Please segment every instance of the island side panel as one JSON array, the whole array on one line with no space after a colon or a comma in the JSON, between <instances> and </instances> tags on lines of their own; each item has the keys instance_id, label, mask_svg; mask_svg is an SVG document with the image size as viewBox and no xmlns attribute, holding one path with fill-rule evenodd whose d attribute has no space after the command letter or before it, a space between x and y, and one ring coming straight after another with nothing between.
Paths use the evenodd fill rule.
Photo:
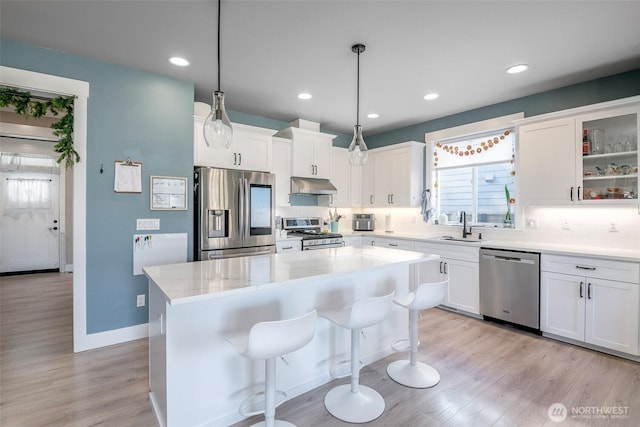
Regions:
<instances>
[{"instance_id":1,"label":"island side panel","mask_svg":"<svg viewBox=\"0 0 640 427\"><path fill-rule=\"evenodd\" d=\"M322 278L311 278L274 284L248 292L184 304L166 305L166 363L167 427L196 425L225 426L243 419L238 412L239 404L250 394L262 390L264 381L264 362L248 360L237 354L224 338L227 334L248 329L256 322L296 317L316 308L346 306L359 297L381 295L392 289L399 295L407 293L409 288L409 265L395 264L383 268ZM350 332L334 326L325 319L318 319L316 334L307 346L286 356L287 364L277 360L277 388L286 391L290 399L330 381L329 370L331 364L350 357ZM390 344L394 341L407 336L408 324L407 311L395 305L392 315L381 324L365 329L366 340L362 339L361 358L366 365L391 354ZM150 353L150 359L157 356Z\"/></svg>"},{"instance_id":2,"label":"island side panel","mask_svg":"<svg viewBox=\"0 0 640 427\"><path fill-rule=\"evenodd\" d=\"M167 346L166 341L166 335L164 332L164 327L166 323L166 310L168 303L164 295L153 281L149 279L149 377L150 399L152 407L160 426L167 426L167 401L166 350Z\"/></svg>"}]
</instances>

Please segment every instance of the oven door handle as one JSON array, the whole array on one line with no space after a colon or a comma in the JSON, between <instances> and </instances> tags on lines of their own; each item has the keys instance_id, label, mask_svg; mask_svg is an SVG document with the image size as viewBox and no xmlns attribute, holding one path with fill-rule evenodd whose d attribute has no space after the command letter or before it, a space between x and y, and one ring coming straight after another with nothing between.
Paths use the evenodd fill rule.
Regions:
<instances>
[{"instance_id":1,"label":"oven door handle","mask_svg":"<svg viewBox=\"0 0 640 427\"><path fill-rule=\"evenodd\" d=\"M304 251L313 250L317 250L330 248L334 248L345 247L346 245L347 244L343 241L339 243L335 243L324 245L319 245L309 246L305 247L303 242L303 246L302 250Z\"/></svg>"}]
</instances>

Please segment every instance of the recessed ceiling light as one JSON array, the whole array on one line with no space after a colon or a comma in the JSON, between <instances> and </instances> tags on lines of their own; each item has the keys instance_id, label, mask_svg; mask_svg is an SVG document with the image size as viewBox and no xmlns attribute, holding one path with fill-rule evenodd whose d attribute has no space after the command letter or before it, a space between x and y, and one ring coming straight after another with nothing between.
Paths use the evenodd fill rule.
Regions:
<instances>
[{"instance_id":1,"label":"recessed ceiling light","mask_svg":"<svg viewBox=\"0 0 640 427\"><path fill-rule=\"evenodd\" d=\"M369 113L367 116L367 117L372 119L379 118L379 114L375 113Z\"/></svg>"},{"instance_id":2,"label":"recessed ceiling light","mask_svg":"<svg viewBox=\"0 0 640 427\"><path fill-rule=\"evenodd\" d=\"M298 93L297 97L302 100L307 100L312 98L312 95L309 93L302 92L304 93Z\"/></svg>"},{"instance_id":3,"label":"recessed ceiling light","mask_svg":"<svg viewBox=\"0 0 640 427\"><path fill-rule=\"evenodd\" d=\"M424 97L425 100L434 100L438 98L439 96L439 94L435 93L428 93L430 94L426 94Z\"/></svg>"},{"instance_id":4,"label":"recessed ceiling light","mask_svg":"<svg viewBox=\"0 0 640 427\"><path fill-rule=\"evenodd\" d=\"M169 58L169 62L174 65L181 67L185 67L190 65L190 61L184 58L175 56Z\"/></svg>"},{"instance_id":5,"label":"recessed ceiling light","mask_svg":"<svg viewBox=\"0 0 640 427\"><path fill-rule=\"evenodd\" d=\"M526 64L520 64L509 67L507 70L507 73L512 74L520 73L528 69L530 67Z\"/></svg>"}]
</instances>

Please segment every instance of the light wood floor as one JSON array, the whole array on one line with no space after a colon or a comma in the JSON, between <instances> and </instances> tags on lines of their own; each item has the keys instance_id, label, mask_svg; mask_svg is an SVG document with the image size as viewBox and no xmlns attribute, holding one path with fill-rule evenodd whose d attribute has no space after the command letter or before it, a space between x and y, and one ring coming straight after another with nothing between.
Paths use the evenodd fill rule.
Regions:
<instances>
[{"instance_id":1,"label":"light wood floor","mask_svg":"<svg viewBox=\"0 0 640 427\"><path fill-rule=\"evenodd\" d=\"M400 353L366 367L360 373L362 383L375 388L384 396L387 407L380 419L364 425L383 427L462 426L640 426L640 364L550 340L434 308L425 312L421 324L420 360L427 362L440 371L442 381L431 389L418 390L402 387L388 378L385 369L388 362L405 356ZM148 349L146 339L77 354L72 353L72 323L71 278L69 274L41 274L0 278L0 380L0 425L4 427L61 426L156 426L148 400ZM323 406L323 395L333 386L348 380L338 380L284 403L277 410L277 416L301 427L350 426L331 417ZM628 406L628 417L623 419L567 419L564 423L555 424L547 416L548 407L557 401L568 407ZM261 418L253 417L234 426L245 427Z\"/></svg>"}]
</instances>

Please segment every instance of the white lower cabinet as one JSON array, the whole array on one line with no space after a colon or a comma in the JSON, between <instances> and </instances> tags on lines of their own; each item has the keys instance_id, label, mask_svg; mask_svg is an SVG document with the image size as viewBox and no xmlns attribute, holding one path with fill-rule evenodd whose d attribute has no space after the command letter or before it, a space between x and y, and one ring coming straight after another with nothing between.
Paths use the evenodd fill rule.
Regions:
<instances>
[{"instance_id":1,"label":"white lower cabinet","mask_svg":"<svg viewBox=\"0 0 640 427\"><path fill-rule=\"evenodd\" d=\"M376 246L393 249L400 249L404 250L413 251L414 249L414 242L410 240L398 239L389 238L383 237L375 237L373 245Z\"/></svg>"},{"instance_id":2,"label":"white lower cabinet","mask_svg":"<svg viewBox=\"0 0 640 427\"><path fill-rule=\"evenodd\" d=\"M368 236L364 235L366 236L362 236L362 245L365 246L376 246L376 238L373 236Z\"/></svg>"},{"instance_id":3,"label":"white lower cabinet","mask_svg":"<svg viewBox=\"0 0 640 427\"><path fill-rule=\"evenodd\" d=\"M541 311L540 316L541 330L545 333L610 349L633 355L638 355L639 311L639 265L635 263L573 257L548 255L542 254L541 288ZM610 280L602 276L613 278L621 280Z\"/></svg>"},{"instance_id":4,"label":"white lower cabinet","mask_svg":"<svg viewBox=\"0 0 640 427\"><path fill-rule=\"evenodd\" d=\"M421 264L418 279L420 283L449 279L449 285L446 299L443 305L472 314L479 315L479 247L474 247L442 243L429 243L415 242L415 251L440 255L441 259L437 262Z\"/></svg>"},{"instance_id":5,"label":"white lower cabinet","mask_svg":"<svg viewBox=\"0 0 640 427\"><path fill-rule=\"evenodd\" d=\"M355 236L347 236L343 235L343 238L345 242L345 246L347 246L362 247L363 245L362 236L357 235Z\"/></svg>"}]
</instances>

